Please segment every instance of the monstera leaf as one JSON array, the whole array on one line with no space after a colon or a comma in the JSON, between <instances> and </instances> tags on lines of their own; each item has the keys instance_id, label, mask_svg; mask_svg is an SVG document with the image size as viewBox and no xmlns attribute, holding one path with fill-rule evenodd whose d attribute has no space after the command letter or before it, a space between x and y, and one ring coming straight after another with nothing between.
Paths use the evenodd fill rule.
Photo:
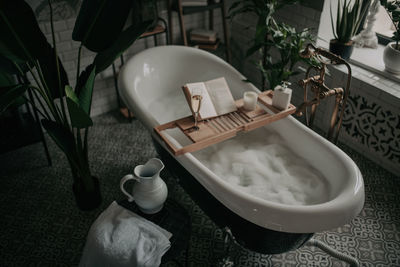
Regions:
<instances>
[{"instance_id":1,"label":"monstera leaf","mask_svg":"<svg viewBox=\"0 0 400 267\"><path fill-rule=\"evenodd\" d=\"M82 42L83 45L90 50L96 52L102 51L110 47L121 33L127 19L129 12L131 9L132 1L128 0L84 0L77 18L72 35L73 40Z\"/></svg>"}]
</instances>

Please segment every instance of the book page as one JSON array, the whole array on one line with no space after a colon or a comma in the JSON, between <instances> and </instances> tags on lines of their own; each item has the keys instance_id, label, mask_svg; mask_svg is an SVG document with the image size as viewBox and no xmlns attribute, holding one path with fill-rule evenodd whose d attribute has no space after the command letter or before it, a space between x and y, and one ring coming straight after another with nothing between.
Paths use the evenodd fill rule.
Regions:
<instances>
[{"instance_id":1,"label":"book page","mask_svg":"<svg viewBox=\"0 0 400 267\"><path fill-rule=\"evenodd\" d=\"M209 94L203 82L198 82L200 83L192 83L186 84L187 89L188 89L190 94L190 98L186 100L188 100L188 102L193 114L194 114L194 111L191 106L191 96L196 95L201 95L202 99L201 100L199 114L200 119L204 119L217 116L217 113L215 109Z\"/></svg>"},{"instance_id":2,"label":"book page","mask_svg":"<svg viewBox=\"0 0 400 267\"><path fill-rule=\"evenodd\" d=\"M205 82L206 87L218 116L221 115L232 112L237 110L234 100L227 83L224 77L223 77Z\"/></svg>"}]
</instances>

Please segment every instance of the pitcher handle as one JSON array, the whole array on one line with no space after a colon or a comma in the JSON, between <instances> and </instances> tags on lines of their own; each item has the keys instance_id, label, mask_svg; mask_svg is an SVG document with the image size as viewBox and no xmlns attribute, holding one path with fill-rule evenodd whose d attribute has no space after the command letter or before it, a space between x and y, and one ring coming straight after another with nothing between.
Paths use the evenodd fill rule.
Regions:
<instances>
[{"instance_id":1,"label":"pitcher handle","mask_svg":"<svg viewBox=\"0 0 400 267\"><path fill-rule=\"evenodd\" d=\"M128 201L131 202L134 200L134 197L125 190L124 187L125 182L127 182L129 180L134 180L138 182L140 182L140 180L136 177L131 174L128 174L123 177L120 182L120 188L123 193L127 196L128 196Z\"/></svg>"}]
</instances>

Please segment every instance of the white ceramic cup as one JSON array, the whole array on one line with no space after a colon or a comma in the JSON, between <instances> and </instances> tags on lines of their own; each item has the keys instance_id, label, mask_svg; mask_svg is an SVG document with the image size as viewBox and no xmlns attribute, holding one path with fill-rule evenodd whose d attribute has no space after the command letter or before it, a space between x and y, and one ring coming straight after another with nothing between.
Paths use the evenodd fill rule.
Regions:
<instances>
[{"instance_id":1,"label":"white ceramic cup","mask_svg":"<svg viewBox=\"0 0 400 267\"><path fill-rule=\"evenodd\" d=\"M258 94L256 92L250 91L245 91L243 97L243 106L245 110L252 111L256 109L257 103Z\"/></svg>"}]
</instances>

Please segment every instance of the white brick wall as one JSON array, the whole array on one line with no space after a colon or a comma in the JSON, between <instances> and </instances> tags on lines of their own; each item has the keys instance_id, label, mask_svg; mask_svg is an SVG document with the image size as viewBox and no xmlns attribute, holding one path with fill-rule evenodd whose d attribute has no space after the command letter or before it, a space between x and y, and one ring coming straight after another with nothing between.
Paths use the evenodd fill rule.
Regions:
<instances>
[{"instance_id":1,"label":"white brick wall","mask_svg":"<svg viewBox=\"0 0 400 267\"><path fill-rule=\"evenodd\" d=\"M58 53L69 78L70 84L74 86L76 82L76 74L78 50L80 43L72 40L72 33L76 18L71 18L54 22L55 37ZM92 104L91 115L95 116L117 108L117 104L116 93L112 76L111 66L96 78ZM185 26L188 31L195 28L203 28L208 27L208 13L202 13L185 16ZM154 42L153 37L137 40L124 54L125 61L133 55L143 50L154 46ZM84 48L82 52L80 68L82 70L93 61L95 54ZM174 44L181 44L180 31L177 14L173 12ZM214 30L218 31L220 37L223 37L222 30L222 22L219 10L214 10ZM43 22L39 25L50 43L52 43L51 30L51 26L49 22ZM165 1L159 2L160 17L164 18L167 23L168 21ZM165 34L157 35L158 45L165 45ZM119 60L117 60L117 66L119 66Z\"/></svg>"}]
</instances>

